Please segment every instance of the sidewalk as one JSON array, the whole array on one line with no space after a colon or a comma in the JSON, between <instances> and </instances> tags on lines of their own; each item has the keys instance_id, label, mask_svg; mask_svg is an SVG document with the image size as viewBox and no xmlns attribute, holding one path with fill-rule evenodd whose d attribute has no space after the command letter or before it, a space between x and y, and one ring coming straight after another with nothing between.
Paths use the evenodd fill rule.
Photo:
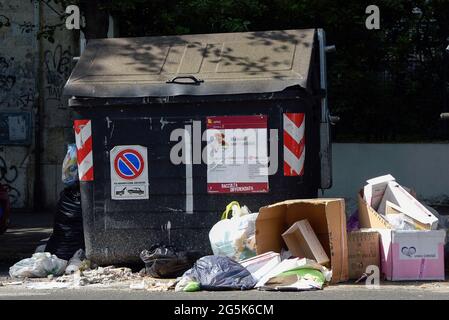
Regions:
<instances>
[{"instance_id":1,"label":"sidewalk","mask_svg":"<svg viewBox=\"0 0 449 320\"><path fill-rule=\"evenodd\" d=\"M11 224L6 233L0 236L0 277L6 276L11 265L22 259L30 257L35 250L37 246L41 244L41 240L46 239L50 236L53 226L54 212L30 213L20 213L14 212L10 214Z\"/></svg>"}]
</instances>

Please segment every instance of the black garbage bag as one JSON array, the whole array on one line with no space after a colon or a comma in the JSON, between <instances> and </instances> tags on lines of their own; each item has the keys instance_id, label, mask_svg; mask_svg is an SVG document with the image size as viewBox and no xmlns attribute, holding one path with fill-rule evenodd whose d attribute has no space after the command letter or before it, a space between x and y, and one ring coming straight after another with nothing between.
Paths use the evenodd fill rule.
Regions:
<instances>
[{"instance_id":1,"label":"black garbage bag","mask_svg":"<svg viewBox=\"0 0 449 320\"><path fill-rule=\"evenodd\" d=\"M248 290L253 288L257 283L248 270L237 262L227 257L211 255L200 258L192 268L184 273L183 277L199 283L201 290L217 291L220 290Z\"/></svg>"},{"instance_id":2,"label":"black garbage bag","mask_svg":"<svg viewBox=\"0 0 449 320\"><path fill-rule=\"evenodd\" d=\"M156 278L171 278L181 276L184 272L192 267L196 260L202 256L198 251L178 251L176 247L156 244L148 250L143 250L140 255L141 260L145 263L145 273Z\"/></svg>"},{"instance_id":3,"label":"black garbage bag","mask_svg":"<svg viewBox=\"0 0 449 320\"><path fill-rule=\"evenodd\" d=\"M83 227L80 190L79 189L79 184L76 184L70 187L67 187L61 192L57 207L57 211L55 217L52 235L47 243L45 251L55 254L59 259L69 260L77 250L81 249L85 250Z\"/></svg>"}]
</instances>

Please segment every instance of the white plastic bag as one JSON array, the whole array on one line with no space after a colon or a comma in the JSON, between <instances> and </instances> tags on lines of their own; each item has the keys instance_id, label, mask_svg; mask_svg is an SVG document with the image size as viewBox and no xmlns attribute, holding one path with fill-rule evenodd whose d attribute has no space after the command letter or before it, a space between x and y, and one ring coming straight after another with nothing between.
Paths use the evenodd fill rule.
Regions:
<instances>
[{"instance_id":1,"label":"white plastic bag","mask_svg":"<svg viewBox=\"0 0 449 320\"><path fill-rule=\"evenodd\" d=\"M72 274L79 270L80 267L83 261L84 259L85 261L85 253L83 249L80 249L76 251L72 257L68 262L68 264L65 270L65 274L70 275L68 274Z\"/></svg>"},{"instance_id":2,"label":"white plastic bag","mask_svg":"<svg viewBox=\"0 0 449 320\"><path fill-rule=\"evenodd\" d=\"M11 267L9 271L10 276L14 278L30 278L34 277L41 278L46 277L51 274L57 276L59 276L63 274L67 264L66 260L59 259L58 257L47 252L42 252L33 254L31 258L24 259L18 262Z\"/></svg>"},{"instance_id":3,"label":"white plastic bag","mask_svg":"<svg viewBox=\"0 0 449 320\"><path fill-rule=\"evenodd\" d=\"M233 201L227 208L220 221L212 227L209 233L209 238L214 255L225 256L235 260L236 261L247 259L256 255L255 248L255 223L258 213L246 213L245 210L241 210L239 204ZM233 215L231 219L227 219L227 215L232 209ZM237 205L239 209L235 209Z\"/></svg>"}]
</instances>

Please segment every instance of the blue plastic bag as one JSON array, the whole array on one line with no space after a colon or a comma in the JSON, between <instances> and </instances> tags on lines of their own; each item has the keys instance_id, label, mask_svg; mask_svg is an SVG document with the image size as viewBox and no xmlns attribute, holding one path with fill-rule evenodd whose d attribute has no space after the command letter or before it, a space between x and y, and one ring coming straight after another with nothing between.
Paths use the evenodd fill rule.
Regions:
<instances>
[{"instance_id":1,"label":"blue plastic bag","mask_svg":"<svg viewBox=\"0 0 449 320\"><path fill-rule=\"evenodd\" d=\"M247 290L251 289L256 285L256 281L248 270L239 263L227 257L210 255L201 258L196 262L192 268L185 272L180 281L180 283L186 285L190 283L199 283L199 289L211 291L226 290ZM178 291L184 289L177 286Z\"/></svg>"},{"instance_id":2,"label":"blue plastic bag","mask_svg":"<svg viewBox=\"0 0 449 320\"><path fill-rule=\"evenodd\" d=\"M74 144L70 144L69 143L67 152L62 165L62 182L63 182L65 186L71 186L77 183L79 179L78 174L77 156L77 152L76 145Z\"/></svg>"}]
</instances>

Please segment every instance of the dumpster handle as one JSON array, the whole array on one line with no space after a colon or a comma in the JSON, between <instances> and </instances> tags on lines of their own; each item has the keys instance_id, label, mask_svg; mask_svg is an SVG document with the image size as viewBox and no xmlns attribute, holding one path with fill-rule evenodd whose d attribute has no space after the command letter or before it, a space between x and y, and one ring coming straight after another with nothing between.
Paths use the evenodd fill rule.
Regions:
<instances>
[{"instance_id":1,"label":"dumpster handle","mask_svg":"<svg viewBox=\"0 0 449 320\"><path fill-rule=\"evenodd\" d=\"M191 75L189 76L177 76L175 77L171 80L166 81L166 83L170 83L186 85L199 85L199 84L204 82L204 80L200 79L198 79L195 77ZM178 80L182 80L183 79L188 79L194 81L192 82L180 81Z\"/></svg>"}]
</instances>

